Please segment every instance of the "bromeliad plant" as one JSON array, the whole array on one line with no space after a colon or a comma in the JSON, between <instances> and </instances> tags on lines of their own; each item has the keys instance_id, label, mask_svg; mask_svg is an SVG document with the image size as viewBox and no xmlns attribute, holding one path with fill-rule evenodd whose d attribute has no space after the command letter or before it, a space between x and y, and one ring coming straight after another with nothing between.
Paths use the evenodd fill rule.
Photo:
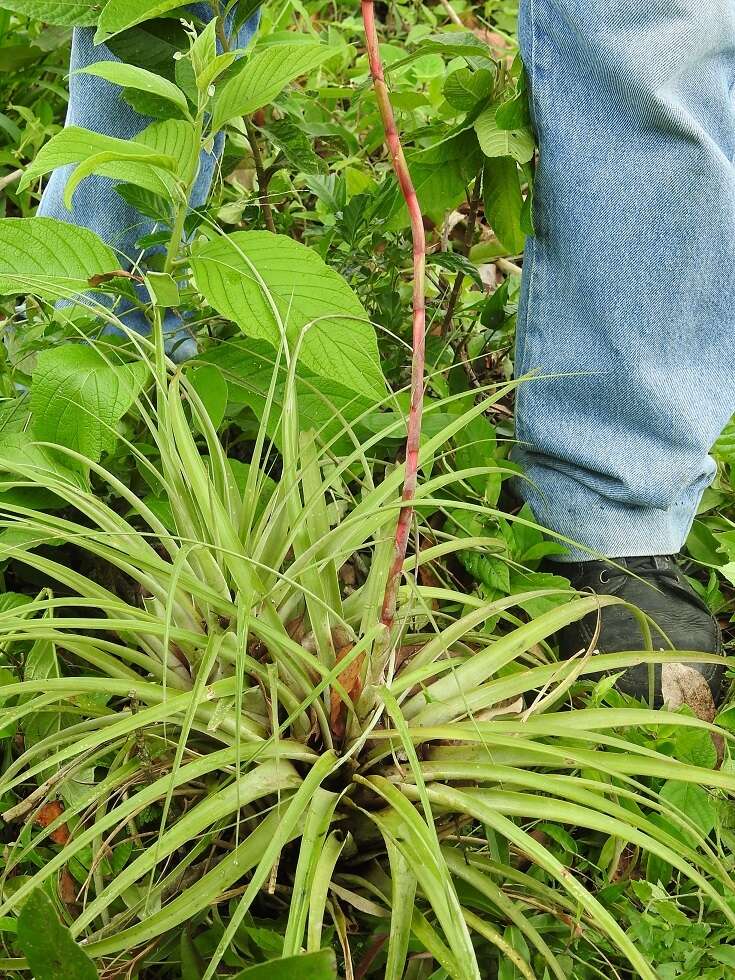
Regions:
<instances>
[{"instance_id":1,"label":"bromeliad plant","mask_svg":"<svg viewBox=\"0 0 735 980\"><path fill-rule=\"evenodd\" d=\"M561 627L614 601L537 586L509 597L467 595L452 558L493 558L504 542L481 523L503 518L477 487L496 485L503 466L465 462L477 429L512 384L426 400L426 436L419 438L421 359L415 360L412 412L404 412L405 392L386 392L375 332L351 287L312 250L289 238L255 230L223 235L208 221L187 235L188 203L200 156L224 126L270 101L287 82L330 61L328 46L295 39L262 47L241 64L217 45L217 23L193 36L174 83L125 63L87 69L176 111L128 144L68 129L51 141L24 175L24 186L57 165L75 163L67 196L90 174L113 175L167 203L168 239L160 269L133 270L145 292L125 292L116 255L90 232L39 218L0 222L0 292L72 303L54 314L77 325L79 310L125 333L124 323L93 291L122 292L149 316L153 337L70 345L39 355L30 401L0 440L0 553L18 577L39 583L35 598L7 593L0 610L5 762L0 788L8 844L0 890L0 923L17 922L19 944L0 963L5 976L33 969L34 946L22 946L23 907L37 908L39 888L51 898L100 974L211 977L332 947L342 976L414 977L429 962L434 977L599 977L610 948L639 976L655 980L657 972L594 889L646 854L652 877L691 884L708 913L735 928L735 881L722 843L720 802L735 791L731 767L713 768L713 733L728 761L731 736L696 717L631 707L567 709L577 678L680 655L648 652L556 662L548 641ZM240 330L182 370L164 355L164 318L191 296ZM555 846L573 833L592 840L599 866L574 873ZM232 404L256 406L259 425L233 436ZM412 435L405 463L388 464L378 447L407 438ZM101 17L103 37L133 23L123 22ZM381 74L366 3L373 76ZM337 976L334 956L319 959L320 976ZM690 747L677 758L666 752L666 740ZM662 734L655 746L633 735L643 730ZM404 557L411 528L422 549Z\"/></svg>"}]
</instances>

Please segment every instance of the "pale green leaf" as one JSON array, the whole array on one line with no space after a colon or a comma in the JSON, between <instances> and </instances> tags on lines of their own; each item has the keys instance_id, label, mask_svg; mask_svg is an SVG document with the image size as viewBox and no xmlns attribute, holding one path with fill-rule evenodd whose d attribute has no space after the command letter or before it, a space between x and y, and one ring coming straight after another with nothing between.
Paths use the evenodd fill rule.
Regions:
<instances>
[{"instance_id":1,"label":"pale green leaf","mask_svg":"<svg viewBox=\"0 0 735 980\"><path fill-rule=\"evenodd\" d=\"M44 298L54 299L72 296L89 288L88 281L93 276L111 272L119 268L119 262L112 250L91 231L49 218L34 217L30 218L10 218L0 220L0 295L31 294Z\"/></svg>"},{"instance_id":2,"label":"pale green leaf","mask_svg":"<svg viewBox=\"0 0 735 980\"><path fill-rule=\"evenodd\" d=\"M317 42L306 41L298 43L282 43L274 44L250 57L245 66L237 75L225 84L215 101L212 126L216 130L232 118L250 114L273 101L287 84L313 70L335 54L335 49Z\"/></svg>"},{"instance_id":3,"label":"pale green leaf","mask_svg":"<svg viewBox=\"0 0 735 980\"><path fill-rule=\"evenodd\" d=\"M497 106L490 106L478 116L473 125L483 152L487 157L498 157L511 156L521 164L529 162L533 158L535 150L535 141L532 131L528 128L512 130L499 128L496 118Z\"/></svg>"},{"instance_id":4,"label":"pale green leaf","mask_svg":"<svg viewBox=\"0 0 735 980\"><path fill-rule=\"evenodd\" d=\"M176 171L184 162L181 157L169 153L161 146L173 142L172 135L177 134L181 143L185 131L181 127L191 130L191 126L185 122L170 120L163 123L155 123L133 140L124 140L99 134L73 126L67 127L45 144L24 173L18 189L24 189L35 179L60 167L71 164L82 165L85 161L94 160L93 166L81 172L85 176L92 172L113 179L137 185L155 193L170 197L173 183L166 171ZM80 182L78 176L74 183Z\"/></svg>"},{"instance_id":5,"label":"pale green leaf","mask_svg":"<svg viewBox=\"0 0 735 980\"><path fill-rule=\"evenodd\" d=\"M72 449L95 461L115 443L115 426L130 408L146 380L148 368L145 363L111 363L97 350L86 345L69 344L40 352L33 376L31 399L34 432L37 438Z\"/></svg>"},{"instance_id":6,"label":"pale green leaf","mask_svg":"<svg viewBox=\"0 0 735 980\"><path fill-rule=\"evenodd\" d=\"M51 24L65 26L87 26L95 23L98 15L104 4L104 0L0 0L0 8L12 11L30 18Z\"/></svg>"},{"instance_id":7,"label":"pale green leaf","mask_svg":"<svg viewBox=\"0 0 735 980\"><path fill-rule=\"evenodd\" d=\"M108 0L99 18L97 31L95 37L95 44L102 43L111 37L129 28L158 16L181 6L181 0Z\"/></svg>"},{"instance_id":8,"label":"pale green leaf","mask_svg":"<svg viewBox=\"0 0 735 980\"><path fill-rule=\"evenodd\" d=\"M142 68L118 62L101 61L79 70L79 72L93 75L125 88L132 88L168 100L180 108L184 114L188 116L188 105L186 97L179 87L170 81Z\"/></svg>"},{"instance_id":9,"label":"pale green leaf","mask_svg":"<svg viewBox=\"0 0 735 980\"><path fill-rule=\"evenodd\" d=\"M269 960L265 963L249 967L237 974L234 980L292 980L296 977L300 980L336 980L338 975L334 950L325 949L318 952L299 955L276 960Z\"/></svg>"},{"instance_id":10,"label":"pale green leaf","mask_svg":"<svg viewBox=\"0 0 735 980\"><path fill-rule=\"evenodd\" d=\"M239 325L248 336L265 339L276 348L282 344L281 327L285 332L291 350L295 352L300 335L299 356L304 365L321 376L337 380L357 393L380 398L385 390L375 332L360 301L344 279L327 265L315 251L287 237L263 231L249 231L218 238L194 250L192 265L197 288L218 312Z\"/></svg>"}]
</instances>

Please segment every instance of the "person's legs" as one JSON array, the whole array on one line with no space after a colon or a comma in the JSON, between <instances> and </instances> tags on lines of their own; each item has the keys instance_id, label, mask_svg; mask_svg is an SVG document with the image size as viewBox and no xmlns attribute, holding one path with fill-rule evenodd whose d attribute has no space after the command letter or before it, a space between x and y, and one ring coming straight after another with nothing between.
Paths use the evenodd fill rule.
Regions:
<instances>
[{"instance_id":1,"label":"person's legs","mask_svg":"<svg viewBox=\"0 0 735 980\"><path fill-rule=\"evenodd\" d=\"M95 175L84 180L75 193L72 211L68 211L63 202L64 189L73 165L54 171L45 188L38 210L39 215L77 224L93 230L120 254L123 267L129 268L141 258L135 248L136 241L154 231L154 221L140 214L115 192L113 180ZM69 86L69 104L66 123L123 139L133 138L153 121L139 114L122 99L120 87L95 76L73 73L96 62L118 60L105 45L94 45L94 29L80 28L74 31L71 56ZM168 348L176 360L182 360L196 353L195 341L179 319L169 317L166 327ZM222 147L221 140L213 154L202 153L199 173L191 202L193 208L206 201ZM146 333L149 327L138 311L115 309L130 329ZM245 47L256 32L259 17L257 13L242 27L237 39L238 47ZM201 17L212 15L208 4L199 3L193 10Z\"/></svg>"},{"instance_id":2,"label":"person's legs","mask_svg":"<svg viewBox=\"0 0 735 980\"><path fill-rule=\"evenodd\" d=\"M572 377L533 380L520 386L517 410L518 459L530 481L519 486L541 523L591 549L611 557L674 554L683 546L702 492L715 472L708 450L735 409L735 108L735 1L726 0L521 0L521 46L531 83L533 110L540 148L534 207L535 236L527 241L516 370L548 375L576 372ZM582 549L569 553L576 562L592 556Z\"/></svg>"}]
</instances>

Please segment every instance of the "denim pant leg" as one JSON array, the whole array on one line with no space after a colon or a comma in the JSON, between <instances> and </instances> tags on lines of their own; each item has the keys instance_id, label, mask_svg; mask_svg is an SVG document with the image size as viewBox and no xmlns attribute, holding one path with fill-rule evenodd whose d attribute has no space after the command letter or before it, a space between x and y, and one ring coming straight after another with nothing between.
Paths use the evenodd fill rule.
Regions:
<instances>
[{"instance_id":1,"label":"denim pant leg","mask_svg":"<svg viewBox=\"0 0 735 980\"><path fill-rule=\"evenodd\" d=\"M119 253L122 267L130 267L142 258L135 250L135 242L154 231L154 221L140 214L116 193L112 179L96 176L86 178L76 191L71 213L62 201L67 180L73 169L72 165L54 170L45 188L37 214L90 228ZM80 28L73 31L69 84L69 102L66 123L123 139L133 138L153 121L138 114L121 97L120 87L95 76L72 73L95 62L119 60L105 45L94 45L94 29ZM166 321L167 349L177 361L195 355L196 347L193 339L178 317L170 315ZM202 153L198 177L191 199L191 207L198 207L206 201L223 143L220 138L214 153ZM116 305L115 312L129 328L146 334L150 328L139 311ZM259 16L258 12L242 26L237 38L238 47L247 47L257 29ZM199 4L192 8L200 17L212 16L209 4Z\"/></svg>"},{"instance_id":2,"label":"denim pant leg","mask_svg":"<svg viewBox=\"0 0 735 980\"><path fill-rule=\"evenodd\" d=\"M724 0L521 0L521 46L532 87L532 107L540 145L534 210L535 234L527 244L519 319L517 374L535 371L542 377L522 383L517 405L517 458L531 482L521 481L521 490L542 523L587 547L611 557L676 553L684 542L703 491L716 471L708 451L735 409L735 109L735 1ZM569 556L580 561L591 556L579 548ZM572 377L543 377L572 372Z\"/></svg>"}]
</instances>

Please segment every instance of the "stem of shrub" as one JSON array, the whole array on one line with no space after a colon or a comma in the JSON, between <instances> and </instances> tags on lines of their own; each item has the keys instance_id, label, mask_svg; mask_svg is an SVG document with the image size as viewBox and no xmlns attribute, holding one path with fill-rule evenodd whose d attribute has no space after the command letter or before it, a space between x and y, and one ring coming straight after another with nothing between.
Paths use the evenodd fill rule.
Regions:
<instances>
[{"instance_id":1,"label":"stem of shrub","mask_svg":"<svg viewBox=\"0 0 735 980\"><path fill-rule=\"evenodd\" d=\"M250 118L246 116L244 120L247 135L251 150L258 183L259 200L266 227L271 233L276 233L272 211L267 197L268 189L268 180L260 151L257 132Z\"/></svg>"},{"instance_id":2,"label":"stem of shrub","mask_svg":"<svg viewBox=\"0 0 735 980\"><path fill-rule=\"evenodd\" d=\"M425 236L422 215L398 134L383 71L375 22L373 0L362 0L361 6L370 70L387 143L398 182L410 216L413 245L413 349L411 379L411 399L406 447L405 474L402 498L403 503L396 527L393 558L387 579L380 620L390 630L395 618L397 594L408 543L413 512L412 504L416 491L423 403L425 356Z\"/></svg>"},{"instance_id":3,"label":"stem of shrub","mask_svg":"<svg viewBox=\"0 0 735 980\"><path fill-rule=\"evenodd\" d=\"M480 201L481 189L481 175L478 175L475 180L468 213L464 241L465 253L468 254L474 237L475 228ZM454 313L464 280L464 273L460 271L457 275L448 304L446 314L441 329L441 335L446 336L451 328Z\"/></svg>"}]
</instances>

